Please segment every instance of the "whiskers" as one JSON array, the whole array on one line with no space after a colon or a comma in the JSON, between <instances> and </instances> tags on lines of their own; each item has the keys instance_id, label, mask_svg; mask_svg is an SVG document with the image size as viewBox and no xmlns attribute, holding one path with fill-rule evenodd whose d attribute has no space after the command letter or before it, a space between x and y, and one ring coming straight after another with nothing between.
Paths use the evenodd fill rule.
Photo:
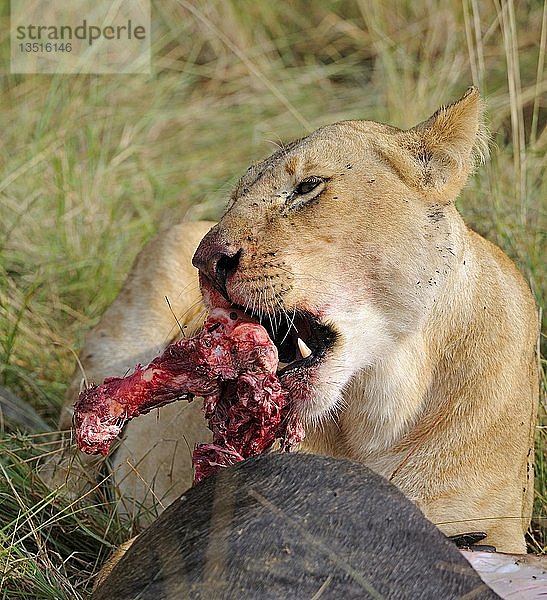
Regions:
<instances>
[{"instance_id":1,"label":"whiskers","mask_svg":"<svg viewBox=\"0 0 547 600\"><path fill-rule=\"evenodd\" d=\"M182 295L192 296L196 299L189 299L189 304L184 308L183 312L177 313L173 307L172 300L167 296L165 296L165 301L175 322L164 341L167 344L177 337L177 329L181 337L187 337L188 330L192 335L203 323L207 314L207 310L204 305L198 285L194 283L188 285L183 288L176 297L176 303L180 305L183 302Z\"/></svg>"}]
</instances>

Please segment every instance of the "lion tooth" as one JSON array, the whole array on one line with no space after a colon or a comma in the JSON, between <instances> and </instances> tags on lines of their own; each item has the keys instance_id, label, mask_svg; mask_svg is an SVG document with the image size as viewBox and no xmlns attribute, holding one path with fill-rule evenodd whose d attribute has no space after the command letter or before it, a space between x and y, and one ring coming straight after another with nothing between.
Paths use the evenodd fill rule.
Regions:
<instances>
[{"instance_id":1,"label":"lion tooth","mask_svg":"<svg viewBox=\"0 0 547 600\"><path fill-rule=\"evenodd\" d=\"M298 336L297 342L302 358L307 358L313 353L303 340L299 337Z\"/></svg>"}]
</instances>

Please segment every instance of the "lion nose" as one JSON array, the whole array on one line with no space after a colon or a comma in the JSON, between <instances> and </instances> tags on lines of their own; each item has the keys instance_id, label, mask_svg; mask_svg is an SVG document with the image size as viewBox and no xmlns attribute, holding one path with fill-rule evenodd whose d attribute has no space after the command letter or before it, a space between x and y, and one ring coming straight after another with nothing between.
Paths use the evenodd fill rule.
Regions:
<instances>
[{"instance_id":1,"label":"lion nose","mask_svg":"<svg viewBox=\"0 0 547 600\"><path fill-rule=\"evenodd\" d=\"M229 299L226 287L228 276L237 270L240 259L242 253L242 249L227 243L220 239L216 231L210 231L202 240L193 256L192 263L197 269L207 277L219 292Z\"/></svg>"}]
</instances>

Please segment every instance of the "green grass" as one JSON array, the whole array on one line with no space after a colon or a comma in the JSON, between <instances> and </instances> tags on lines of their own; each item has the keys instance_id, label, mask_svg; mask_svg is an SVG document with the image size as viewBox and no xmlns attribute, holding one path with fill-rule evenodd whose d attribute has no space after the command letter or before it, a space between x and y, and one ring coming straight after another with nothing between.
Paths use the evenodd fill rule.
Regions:
<instances>
[{"instance_id":1,"label":"green grass","mask_svg":"<svg viewBox=\"0 0 547 600\"><path fill-rule=\"evenodd\" d=\"M405 127L424 119L441 104L457 99L472 82L487 96L489 127L492 133L491 161L482 166L462 194L458 204L468 223L504 249L516 261L542 306L547 288L543 267L545 221L545 112L540 100L547 90L540 49L547 34L543 4L466 0L462 3L350 1L276 3L252 0L167 1L155 3L152 76L120 76L8 75L8 13L4 7L0 31L2 68L0 111L0 386L13 392L53 429L83 336L114 297L134 257L144 241L176 221L220 217L228 189L251 162L271 152L275 141L293 139L323 124L346 118L369 118ZM72 504L45 486L35 469L42 456L57 451L49 433L36 437L38 430L18 433L8 415L4 415L0 478L0 598L82 598L107 553L129 533L130 524L117 522L108 497L89 497ZM547 517L546 423L544 411L537 438L536 517ZM530 547L543 552L547 543L538 532Z\"/></svg>"}]
</instances>

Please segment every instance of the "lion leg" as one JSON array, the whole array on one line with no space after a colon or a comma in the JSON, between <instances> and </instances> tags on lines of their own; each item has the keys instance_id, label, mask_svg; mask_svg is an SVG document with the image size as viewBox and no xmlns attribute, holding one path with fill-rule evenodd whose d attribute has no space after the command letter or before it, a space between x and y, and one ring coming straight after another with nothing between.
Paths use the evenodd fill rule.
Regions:
<instances>
[{"instance_id":1,"label":"lion leg","mask_svg":"<svg viewBox=\"0 0 547 600\"><path fill-rule=\"evenodd\" d=\"M191 259L200 240L213 224L208 222L179 224L149 242L139 254L118 296L89 335L80 354L80 364L68 389L60 420L60 429L71 431L74 404L85 376L86 382L101 382L105 377L126 375L138 363L146 364L169 343L182 335L191 336L202 323L204 312L196 271L192 266ZM196 442L211 439L198 400L191 403L175 403L143 416L128 424L117 448L111 457L112 477L119 497L121 512L142 514L142 508L150 510L152 518L157 509L167 505L191 484L193 476L191 460L192 449ZM47 467L54 482L68 484L69 491L76 495L97 478L97 466L103 460L87 456L70 446Z\"/></svg>"}]
</instances>

